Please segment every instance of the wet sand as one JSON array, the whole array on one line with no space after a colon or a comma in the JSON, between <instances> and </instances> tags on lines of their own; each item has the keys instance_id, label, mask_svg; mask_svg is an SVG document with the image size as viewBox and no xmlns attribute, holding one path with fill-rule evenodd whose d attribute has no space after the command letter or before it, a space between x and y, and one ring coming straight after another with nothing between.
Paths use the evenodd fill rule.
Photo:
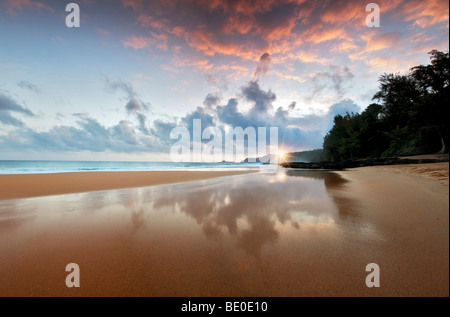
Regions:
<instances>
[{"instance_id":1,"label":"wet sand","mask_svg":"<svg viewBox=\"0 0 450 317\"><path fill-rule=\"evenodd\" d=\"M449 163L433 163L429 164L366 167L337 173L349 181L346 186L345 193L339 190L335 194L335 199L353 197L359 204L358 210L359 216L367 221L373 226L383 231L383 235L388 238L386 246L379 250L379 257L373 261L378 263L382 272L382 286L379 291L384 294L382 288L391 290L385 295L406 296L449 296L449 195L448 186Z\"/></svg>"},{"instance_id":2,"label":"wet sand","mask_svg":"<svg viewBox=\"0 0 450 317\"><path fill-rule=\"evenodd\" d=\"M449 296L449 204L448 187L433 179L382 168L360 168L339 172L281 170L276 175L257 173L231 176L174 184L22 199L0 200L0 296L286 296L291 297L314 296ZM380 267L380 288L368 288L365 284L367 263L377 263ZM65 266L73 262L80 266L80 288L67 288Z\"/></svg>"},{"instance_id":3,"label":"wet sand","mask_svg":"<svg viewBox=\"0 0 450 317\"><path fill-rule=\"evenodd\" d=\"M144 171L122 172L81 172L37 174L0 175L0 199L11 199L52 195L84 192L113 189L148 186L199 180L231 175L242 174L252 172L256 169L229 169L227 170L194 170Z\"/></svg>"}]
</instances>

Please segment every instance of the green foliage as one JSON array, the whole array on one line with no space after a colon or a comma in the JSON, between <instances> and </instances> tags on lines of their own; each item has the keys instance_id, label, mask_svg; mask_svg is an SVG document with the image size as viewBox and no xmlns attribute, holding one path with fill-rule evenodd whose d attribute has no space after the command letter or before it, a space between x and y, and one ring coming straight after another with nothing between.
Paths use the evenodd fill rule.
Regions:
<instances>
[{"instance_id":1,"label":"green foliage","mask_svg":"<svg viewBox=\"0 0 450 317\"><path fill-rule=\"evenodd\" d=\"M316 149L314 150L297 152L293 152L287 153L284 159L284 161L291 162L318 162L323 161L325 160L324 151L321 149Z\"/></svg>"},{"instance_id":2,"label":"green foliage","mask_svg":"<svg viewBox=\"0 0 450 317\"><path fill-rule=\"evenodd\" d=\"M449 90L450 72L449 53L432 50L430 54L431 64L413 67L408 75L390 74L382 74L379 79L379 91L372 97L380 102L369 105L361 114L337 115L334 119L334 126L325 137L323 145L326 160L343 160L384 156L383 157L420 154L436 152L446 152L448 148L448 140Z\"/></svg>"}]
</instances>

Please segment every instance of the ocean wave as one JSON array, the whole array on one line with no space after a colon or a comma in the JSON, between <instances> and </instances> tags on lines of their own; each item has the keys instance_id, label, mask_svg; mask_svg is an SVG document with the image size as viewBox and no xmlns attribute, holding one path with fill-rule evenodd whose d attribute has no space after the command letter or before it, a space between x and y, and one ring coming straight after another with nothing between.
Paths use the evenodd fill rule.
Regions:
<instances>
[{"instance_id":1,"label":"ocean wave","mask_svg":"<svg viewBox=\"0 0 450 317\"><path fill-rule=\"evenodd\" d=\"M133 162L91 161L0 161L0 174L30 174L53 173L80 172L111 171L135 171L158 170L188 169L229 168L240 168L260 166L260 163L237 163L229 162L207 163L200 162L192 163L180 162L182 163L168 162Z\"/></svg>"}]
</instances>

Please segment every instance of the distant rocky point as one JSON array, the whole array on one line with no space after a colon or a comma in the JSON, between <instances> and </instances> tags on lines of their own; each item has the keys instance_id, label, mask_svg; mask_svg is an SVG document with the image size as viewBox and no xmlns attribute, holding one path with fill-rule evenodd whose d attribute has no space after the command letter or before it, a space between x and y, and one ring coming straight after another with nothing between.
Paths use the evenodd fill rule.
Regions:
<instances>
[{"instance_id":1,"label":"distant rocky point","mask_svg":"<svg viewBox=\"0 0 450 317\"><path fill-rule=\"evenodd\" d=\"M339 170L350 168L363 167L368 166L391 165L414 164L430 163L449 162L449 155L441 155L431 156L427 156L403 157L379 158L374 158L355 160L332 161L314 162L285 162L278 164L281 166L287 168L316 169Z\"/></svg>"}]
</instances>

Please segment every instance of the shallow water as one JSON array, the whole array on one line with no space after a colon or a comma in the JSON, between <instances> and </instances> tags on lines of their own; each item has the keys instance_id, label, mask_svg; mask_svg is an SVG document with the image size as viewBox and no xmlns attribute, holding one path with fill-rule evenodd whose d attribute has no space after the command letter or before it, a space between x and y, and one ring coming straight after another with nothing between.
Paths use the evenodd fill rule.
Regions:
<instances>
[{"instance_id":1,"label":"shallow water","mask_svg":"<svg viewBox=\"0 0 450 317\"><path fill-rule=\"evenodd\" d=\"M302 296L367 295L365 266L378 256L386 239L381 232L358 212L358 202L338 196L339 191L345 190L346 181L334 172L280 170L276 175L262 173L232 176L188 183L13 200L0 201L0 295L41 296L53 295L134 296ZM65 266L69 263L77 263L80 268L81 288L67 288Z\"/></svg>"},{"instance_id":2,"label":"shallow water","mask_svg":"<svg viewBox=\"0 0 450 317\"><path fill-rule=\"evenodd\" d=\"M262 163L242 162L244 163L222 162L209 163L193 162L152 162L142 161L144 162L122 161L52 161L30 160L0 160L0 174L29 174L52 173L78 172L101 171L137 171L160 170L173 170L195 169L242 168L259 167Z\"/></svg>"}]
</instances>

